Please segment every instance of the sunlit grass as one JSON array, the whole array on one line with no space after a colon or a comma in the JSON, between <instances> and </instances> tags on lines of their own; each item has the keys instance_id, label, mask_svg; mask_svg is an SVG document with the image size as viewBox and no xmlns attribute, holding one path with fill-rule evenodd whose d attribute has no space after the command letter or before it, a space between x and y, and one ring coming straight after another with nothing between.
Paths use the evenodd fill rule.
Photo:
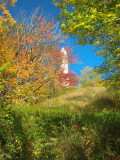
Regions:
<instances>
[{"instance_id":1,"label":"sunlit grass","mask_svg":"<svg viewBox=\"0 0 120 160\"><path fill-rule=\"evenodd\" d=\"M88 87L84 88L78 87L70 87L72 88L65 89L61 92L63 93L59 93L58 96L56 96L50 99L48 99L41 103L39 103L33 106L36 107L42 107L40 106L47 108L52 108L56 107L61 108L61 107L63 108L67 108L71 110L79 110L83 108L85 106L89 104L91 103L89 102L92 102L96 95L99 95L106 91L106 88L104 87Z\"/></svg>"}]
</instances>

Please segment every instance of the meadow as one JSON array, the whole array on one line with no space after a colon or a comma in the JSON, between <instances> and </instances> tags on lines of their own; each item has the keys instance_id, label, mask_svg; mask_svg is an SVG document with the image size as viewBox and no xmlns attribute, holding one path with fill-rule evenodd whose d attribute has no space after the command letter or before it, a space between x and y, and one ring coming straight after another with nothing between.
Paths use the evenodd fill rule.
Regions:
<instances>
[{"instance_id":1,"label":"meadow","mask_svg":"<svg viewBox=\"0 0 120 160\"><path fill-rule=\"evenodd\" d=\"M118 160L120 157L120 120L119 101L116 97L115 93L109 91L104 87L71 87L63 90L55 95L51 98L47 99L40 103L35 104L21 103L21 105L17 105L11 106L1 102L1 106L2 105L0 114L1 124L0 135L1 143L0 156L0 160Z\"/></svg>"}]
</instances>

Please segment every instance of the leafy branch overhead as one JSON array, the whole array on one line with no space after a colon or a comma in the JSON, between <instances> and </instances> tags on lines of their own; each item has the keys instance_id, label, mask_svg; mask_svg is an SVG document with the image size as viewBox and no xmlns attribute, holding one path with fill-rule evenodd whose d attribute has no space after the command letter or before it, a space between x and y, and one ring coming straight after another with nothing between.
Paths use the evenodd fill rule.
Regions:
<instances>
[{"instance_id":1,"label":"leafy branch overhead","mask_svg":"<svg viewBox=\"0 0 120 160\"><path fill-rule=\"evenodd\" d=\"M109 83L117 86L119 85L120 69L120 16L120 1L118 0L103 0L105 1L97 0L54 0L54 4L60 8L61 12L59 16L59 20L61 21L61 25L63 33L71 36L78 39L77 43L82 45L89 44L96 46L97 50L97 55L103 56L104 60L103 64L97 68L98 72L104 73L106 77L109 81Z\"/></svg>"}]
</instances>

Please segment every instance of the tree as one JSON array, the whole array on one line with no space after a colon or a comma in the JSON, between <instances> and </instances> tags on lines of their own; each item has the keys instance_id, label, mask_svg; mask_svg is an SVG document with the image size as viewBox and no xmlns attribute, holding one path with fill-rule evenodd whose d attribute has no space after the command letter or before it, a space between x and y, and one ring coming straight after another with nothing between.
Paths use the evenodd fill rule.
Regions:
<instances>
[{"instance_id":1,"label":"tree","mask_svg":"<svg viewBox=\"0 0 120 160\"><path fill-rule=\"evenodd\" d=\"M72 72L68 73L65 74L63 72L62 75L60 73L60 80L62 88L64 88L77 85L79 81L79 80L78 76L74 73L70 73Z\"/></svg>"},{"instance_id":2,"label":"tree","mask_svg":"<svg viewBox=\"0 0 120 160\"><path fill-rule=\"evenodd\" d=\"M14 3L18 0L1 0L0 5L0 9L1 13L0 18L0 40L1 38L0 45L0 64L2 65L7 62L5 61L11 62L11 58L12 60L14 56L14 52L13 45L14 47L13 43L14 44L13 40L11 36L12 36L12 29L16 22L9 12L9 11L6 6L8 5L13 6L14 6Z\"/></svg>"},{"instance_id":3,"label":"tree","mask_svg":"<svg viewBox=\"0 0 120 160\"><path fill-rule=\"evenodd\" d=\"M64 33L78 39L78 44L83 44L81 45L90 44L95 45L99 51L98 50L97 55L102 55L104 59L104 63L100 66L97 69L98 72L103 73L105 74L106 78L110 84L114 84L112 85L119 87L120 73L120 63L119 59L120 53L120 16L119 12L120 6L119 0L103 0L105 1L97 0L54 0L55 5L59 7L60 7L61 11L59 18L61 21L61 25L63 33Z\"/></svg>"},{"instance_id":4,"label":"tree","mask_svg":"<svg viewBox=\"0 0 120 160\"><path fill-rule=\"evenodd\" d=\"M9 87L9 94L6 96L9 98L15 100L15 102L24 100L27 101L36 102L41 100L50 96L60 89L62 87L61 83L61 77L66 78L63 73L61 69L61 65L64 57L64 55L61 51L61 48L59 48L59 44L63 42L65 38L62 34L57 31L56 30L56 25L55 25L53 20L49 21L47 19L40 15L39 17L36 12L32 15L30 22L29 20L29 25L25 23L19 24L14 25L14 29L13 36L10 36L17 41L13 43L15 46L14 57L11 59L15 61L14 62L16 70L15 77L16 75L16 86ZM69 47L66 48L68 54L67 61L72 64L75 60L75 56L73 56L72 51ZM12 29L11 32L12 34Z\"/></svg>"},{"instance_id":5,"label":"tree","mask_svg":"<svg viewBox=\"0 0 120 160\"><path fill-rule=\"evenodd\" d=\"M1 0L0 5L0 9L1 13L0 18L0 68L3 68L3 66L8 66L4 68L6 69L1 70L0 75L0 82L2 85L3 86L1 91L2 95L1 98L5 98L5 95L8 90L9 86L13 86L14 83L15 69L16 71L14 63L15 61L14 56L15 58L15 53L16 49L15 44L15 39L13 37L13 28L16 23L16 21L14 20L9 12L8 8L7 10L8 5L13 6L16 1L14 0Z\"/></svg>"},{"instance_id":6,"label":"tree","mask_svg":"<svg viewBox=\"0 0 120 160\"><path fill-rule=\"evenodd\" d=\"M0 31L4 29L4 30L9 28L9 24L10 26L15 24L13 23L17 23L16 22L9 12L8 8L7 10L7 5L11 6L15 6L13 5L18 1L16 0L1 0L0 5L0 13L1 11L0 20L0 29L1 27Z\"/></svg>"},{"instance_id":7,"label":"tree","mask_svg":"<svg viewBox=\"0 0 120 160\"><path fill-rule=\"evenodd\" d=\"M103 85L102 79L103 75L102 74L98 74L95 70L94 72L94 68L88 67L86 67L81 71L81 75L79 81L80 79L80 86L84 87L93 86L91 87L99 86Z\"/></svg>"},{"instance_id":8,"label":"tree","mask_svg":"<svg viewBox=\"0 0 120 160\"><path fill-rule=\"evenodd\" d=\"M9 67L1 72L0 77L1 83L4 84L4 92L6 98L12 102L18 103L24 100L28 102L38 101L42 99L46 98L57 91L61 88L61 77L66 78L64 74L61 69L61 65L64 57L64 55L59 47L60 43L61 43L67 38L57 31L56 26L53 20L48 20L39 14L39 9L37 9L28 21L24 21L20 23L14 21L6 8L3 7L2 17L1 15L2 22L1 24L2 28L0 31L1 32L0 51L0 64L3 65L9 63ZM68 47L66 49L68 53L67 62L72 63L76 60L72 53L71 49ZM6 1L6 3L1 4L5 6L11 1Z\"/></svg>"}]
</instances>

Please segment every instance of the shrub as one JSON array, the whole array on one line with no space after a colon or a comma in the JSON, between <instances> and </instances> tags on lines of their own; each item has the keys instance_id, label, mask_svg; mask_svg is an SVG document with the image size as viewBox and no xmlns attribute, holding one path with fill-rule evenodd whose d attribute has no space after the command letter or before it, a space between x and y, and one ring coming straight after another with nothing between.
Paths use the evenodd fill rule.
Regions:
<instances>
[{"instance_id":1,"label":"shrub","mask_svg":"<svg viewBox=\"0 0 120 160\"><path fill-rule=\"evenodd\" d=\"M5 105L1 109L1 124L2 126L0 131L1 139L1 155L3 160L9 160L13 159L16 160L40 160L38 159L47 160L83 160L115 160L119 158L120 138L119 129L120 131L120 112L112 109L111 110L105 109L97 111L92 110L90 111L83 110L80 112L71 111L64 106L60 108L56 107L50 108L26 106L23 107L17 106L14 108L9 108Z\"/></svg>"}]
</instances>

